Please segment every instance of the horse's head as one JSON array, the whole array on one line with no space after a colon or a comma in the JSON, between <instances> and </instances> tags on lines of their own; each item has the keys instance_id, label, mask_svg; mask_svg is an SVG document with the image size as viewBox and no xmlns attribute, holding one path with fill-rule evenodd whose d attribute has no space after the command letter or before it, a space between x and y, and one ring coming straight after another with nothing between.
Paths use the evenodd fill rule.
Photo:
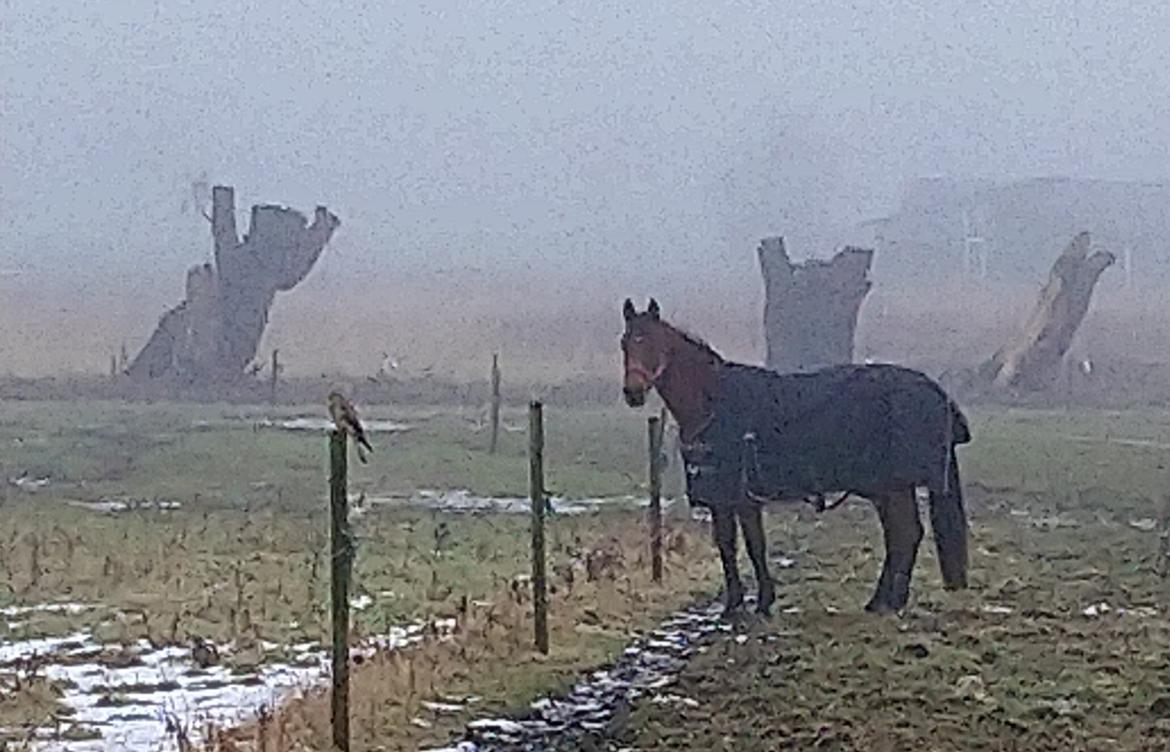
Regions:
<instances>
[{"instance_id":1,"label":"horse's head","mask_svg":"<svg viewBox=\"0 0 1170 752\"><path fill-rule=\"evenodd\" d=\"M625 328L621 341L624 363L624 377L623 392L626 403L632 407L642 406L645 402L647 392L656 385L667 365L668 331L661 319L658 303L652 298L646 312L638 313L631 300L626 299L623 309Z\"/></svg>"}]
</instances>

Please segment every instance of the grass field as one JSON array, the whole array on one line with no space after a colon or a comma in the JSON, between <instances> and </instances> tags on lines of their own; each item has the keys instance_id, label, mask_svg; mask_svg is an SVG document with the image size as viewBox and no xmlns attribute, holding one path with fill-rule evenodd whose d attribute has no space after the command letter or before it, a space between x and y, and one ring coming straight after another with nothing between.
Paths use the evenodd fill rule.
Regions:
<instances>
[{"instance_id":1,"label":"grass field","mask_svg":"<svg viewBox=\"0 0 1170 752\"><path fill-rule=\"evenodd\" d=\"M638 709L625 732L633 749L768 749L789 746L897 748L928 737L947 749L1009 749L1018 735L1033 742L1019 749L1109 747L1134 750L1164 726L1160 688L1170 679L1165 622L1170 591L1156 569L1170 439L1170 413L973 410L974 442L960 451L974 525L972 591L943 594L928 537L920 556L913 605L905 620L877 620L859 613L881 562L880 534L874 513L861 503L824 516L781 508L767 516L773 552L797 559L795 569L781 570L783 607L800 610L748 628L752 640L715 645L688 670L678 688L705 701L698 711L656 705ZM281 656L287 646L327 638L326 446L323 432L283 430L263 422L321 411L156 404L11 402L0 405L0 468L9 481L0 497L0 608L67 600L101 606L76 614L46 613L0 621L0 642L88 629L105 645L188 644L193 636L240 647L224 659L241 670ZM377 652L357 668L354 680L356 749L410 749L440 741L474 713L521 704L613 654L631 634L684 602L716 589L719 567L700 526L676 511L669 518L668 582L656 589L646 582L641 512L617 504L595 514L553 517L549 556L555 576L552 656L532 655L524 590L514 578L527 571L528 528L523 516L444 513L388 502L360 517L355 587L371 604L356 614L356 639L421 619L456 618L458 635L425 641L407 653ZM370 410L368 416L410 424L410 431L374 435L376 453L368 466L352 463L351 491L393 499L421 489L463 489L493 497L526 495L525 433L506 429L500 454L489 457L477 415L451 410ZM644 494L645 413L617 409L548 411L549 489L568 498ZM237 743L262 737L268 749L316 748L327 738L324 700L314 693L229 736ZM59 689L20 666L0 666L0 727L18 728L60 713ZM75 504L135 500L179 503L176 509L143 508L107 514ZM429 711L423 702L468 693L483 699L457 712ZM583 559L602 551L608 564L590 581L581 570ZM937 730L967 725L975 736L936 739ZM1083 611L1102 602L1112 610L1094 618ZM678 491L677 467L671 467L667 491ZM508 413L507 427L523 426L524 415ZM751 746L749 732L777 743Z\"/></svg>"},{"instance_id":2,"label":"grass field","mask_svg":"<svg viewBox=\"0 0 1170 752\"><path fill-rule=\"evenodd\" d=\"M288 646L328 640L327 446L324 431L284 430L273 423L323 412L314 408L275 410L193 406L11 402L0 407L4 489L0 499L0 608L20 608L61 601L97 606L73 613L37 611L0 622L0 642L60 637L85 629L103 646L188 645L194 637L239 648L223 659L239 672L288 657ZM376 453L368 466L351 461L350 493L366 495L368 511L356 518L355 600L369 604L355 613L354 640L386 634L403 625L457 617L461 634L457 661L437 641L412 650L429 668L412 667L401 687L382 678L369 692L360 689L369 676L381 676L398 665L371 659L355 678L355 738L410 750L426 732L440 737L458 718L402 724L441 688L475 690L486 707L513 704L574 670L602 661L636 627L710 587L713 563L688 520L672 521L667 585L647 587L642 513L626 502L595 514L552 516L548 533L553 595L554 654L543 660L529 655L527 589L515 579L529 571L529 528L524 515L438 512L404 502L419 489L462 490L489 497L527 496L526 415L506 412L499 453L489 456L479 416L454 410L368 411L366 420L391 419L406 430L374 435ZM645 494L645 416L631 411L549 411L547 422L547 487L568 500ZM29 667L0 666L0 681L23 690L0 698L0 726L17 738L20 728L60 714L59 688L28 680ZM323 710L312 697L288 707L282 728L311 742L325 732ZM361 709L401 703L397 723ZM586 573L584 562L600 551L606 565ZM473 680L466 670L479 664L483 680Z\"/></svg>"},{"instance_id":3,"label":"grass field","mask_svg":"<svg viewBox=\"0 0 1170 752\"><path fill-rule=\"evenodd\" d=\"M973 522L972 590L951 595L943 591L929 537L919 557L912 603L903 619L878 619L859 613L858 606L869 595L881 546L876 516L867 505L854 505L814 521L798 513L771 514L771 539L797 561L796 568L781 570L780 611L774 620L743 624L739 639L711 641L670 690L699 704L644 704L631 715L617 739L637 750L911 749L960 750L1158 750L1170 748L1170 622L1170 582L1165 576L1166 465L1170 420L1166 414L1008 412L980 413L973 445L961 452Z\"/></svg>"}]
</instances>

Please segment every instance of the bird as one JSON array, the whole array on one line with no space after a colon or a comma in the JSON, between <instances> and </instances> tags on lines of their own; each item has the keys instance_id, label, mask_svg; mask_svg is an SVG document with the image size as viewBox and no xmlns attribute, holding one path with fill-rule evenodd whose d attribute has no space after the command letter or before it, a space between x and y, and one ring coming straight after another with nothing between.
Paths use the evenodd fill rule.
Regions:
<instances>
[{"instance_id":1,"label":"bird","mask_svg":"<svg viewBox=\"0 0 1170 752\"><path fill-rule=\"evenodd\" d=\"M191 654L193 662L200 668L205 669L219 662L219 655L217 647L214 642L207 641L198 636L191 636L191 643L192 647Z\"/></svg>"},{"instance_id":2,"label":"bird","mask_svg":"<svg viewBox=\"0 0 1170 752\"><path fill-rule=\"evenodd\" d=\"M356 410L350 401L339 392L335 391L328 395L328 404L330 415L338 431L352 435L357 443L359 460L364 464L368 463L362 447L372 454L373 449L369 442Z\"/></svg>"}]
</instances>

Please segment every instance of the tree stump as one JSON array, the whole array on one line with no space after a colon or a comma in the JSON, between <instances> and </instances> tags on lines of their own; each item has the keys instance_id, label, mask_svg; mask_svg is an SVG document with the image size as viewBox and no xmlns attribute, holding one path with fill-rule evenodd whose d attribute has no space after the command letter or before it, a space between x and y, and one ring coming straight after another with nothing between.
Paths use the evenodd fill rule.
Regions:
<instances>
[{"instance_id":1,"label":"tree stump","mask_svg":"<svg viewBox=\"0 0 1170 752\"><path fill-rule=\"evenodd\" d=\"M758 252L765 288L764 324L767 368L781 372L806 372L832 365L852 362L857 319L861 305L872 286L868 276L873 256L873 250L847 246L828 261L810 260L797 264L790 262L781 237L771 237L761 241Z\"/></svg>"},{"instance_id":2,"label":"tree stump","mask_svg":"<svg viewBox=\"0 0 1170 752\"><path fill-rule=\"evenodd\" d=\"M211 226L214 244L214 262L196 266L188 271L184 301L164 314L150 339L130 365L127 372L136 381L167 379L189 384L207 384L239 379L256 354L276 293L291 290L307 276L341 221L323 206L318 206L311 226L300 212L276 205L253 205L249 233L241 240L237 233L233 188L217 185L212 192Z\"/></svg>"},{"instance_id":3,"label":"tree stump","mask_svg":"<svg viewBox=\"0 0 1170 752\"><path fill-rule=\"evenodd\" d=\"M1090 254L1090 233L1082 232L1075 237L1054 263L1047 282L1041 291L1036 305L1022 329L978 369L975 379L978 386L989 386L994 390L1017 389L1025 391L1039 391L1051 388L1061 374L1061 363L1088 310L1093 290L1102 272L1115 262L1114 254L1102 251Z\"/></svg>"}]
</instances>

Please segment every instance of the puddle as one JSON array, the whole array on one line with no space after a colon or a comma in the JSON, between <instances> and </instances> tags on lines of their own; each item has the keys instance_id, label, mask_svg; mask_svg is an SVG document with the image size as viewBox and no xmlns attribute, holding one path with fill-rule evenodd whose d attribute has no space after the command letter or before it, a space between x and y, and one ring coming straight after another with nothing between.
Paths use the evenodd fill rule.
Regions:
<instances>
[{"instance_id":1,"label":"puddle","mask_svg":"<svg viewBox=\"0 0 1170 752\"><path fill-rule=\"evenodd\" d=\"M1082 615L1089 618L1094 618L1103 616L1112 613L1122 616L1130 615L1142 618L1153 618L1158 616L1158 612L1155 608L1147 606L1140 606L1131 608L1123 607L1113 607L1105 602L1100 602L1089 605L1081 611Z\"/></svg>"},{"instance_id":2,"label":"puddle","mask_svg":"<svg viewBox=\"0 0 1170 752\"><path fill-rule=\"evenodd\" d=\"M247 425L257 429L261 428L294 431L326 432L333 429L333 422L328 418L316 416L299 416L293 418L281 419L240 417L215 420L204 419L193 421L192 426L200 430ZM391 420L362 418L362 422L368 433L393 433L409 431L416 427L412 424Z\"/></svg>"},{"instance_id":3,"label":"puddle","mask_svg":"<svg viewBox=\"0 0 1170 752\"><path fill-rule=\"evenodd\" d=\"M1081 521L1069 514L1061 512L1050 514L1035 515L1030 509L1009 507L1008 512L1011 517L1017 518L1034 527L1044 530L1054 530L1060 528L1075 528L1081 526Z\"/></svg>"},{"instance_id":4,"label":"puddle","mask_svg":"<svg viewBox=\"0 0 1170 752\"><path fill-rule=\"evenodd\" d=\"M1148 439L1120 437L1077 435L1072 435L1064 437L1068 441L1083 443L1104 443L1122 446L1145 448L1166 449L1170 449L1170 443Z\"/></svg>"},{"instance_id":5,"label":"puddle","mask_svg":"<svg viewBox=\"0 0 1170 752\"><path fill-rule=\"evenodd\" d=\"M1128 525L1133 528L1145 532L1149 532L1155 530L1158 526L1158 522L1151 518L1141 518L1137 519L1130 519Z\"/></svg>"},{"instance_id":6,"label":"puddle","mask_svg":"<svg viewBox=\"0 0 1170 752\"><path fill-rule=\"evenodd\" d=\"M474 494L466 490L420 490L409 496L365 496L365 502L372 505L418 506L446 512L477 512L511 514L528 514L531 510L531 500L526 497L487 497ZM648 503L647 497L623 496L570 499L550 497L549 504L553 514L582 514L596 512L606 506L646 507ZM674 503L674 499L662 499L662 505L664 509ZM361 495L355 495L350 501L357 501Z\"/></svg>"},{"instance_id":7,"label":"puddle","mask_svg":"<svg viewBox=\"0 0 1170 752\"><path fill-rule=\"evenodd\" d=\"M98 605L83 603L63 602L65 603L49 603L30 606L12 606L0 608L0 616L15 617L25 616L37 613L49 613L75 615L96 609Z\"/></svg>"},{"instance_id":8,"label":"puddle","mask_svg":"<svg viewBox=\"0 0 1170 752\"><path fill-rule=\"evenodd\" d=\"M35 729L32 749L59 752L107 752L167 748L175 740L167 725L177 721L195 744L207 722L223 728L252 720L262 706L271 708L299 692L324 683L329 675L329 653L315 642L286 646L262 642L265 653L278 658L244 671L224 660L203 668L195 664L190 646L172 645L158 648L143 640L129 646L100 644L89 630L79 630L65 636L0 642L0 671L10 671L35 656L38 674L62 684L61 702L67 709L57 728L47 727ZM369 639L352 648L351 655L369 658L380 650L400 649L421 641L426 634L450 636L455 624L451 619L392 628L388 633ZM38 612L81 613L98 607L85 604L47 604L42 606L10 607L0 612L5 616L21 616ZM112 649L119 651L117 666L97 656ZM233 654L230 644L215 648L221 658ZM54 739L58 733L89 738Z\"/></svg>"},{"instance_id":9,"label":"puddle","mask_svg":"<svg viewBox=\"0 0 1170 752\"><path fill-rule=\"evenodd\" d=\"M67 505L96 512L113 514L122 512L142 510L171 511L182 508L182 502L126 498L119 499L77 500L65 500Z\"/></svg>"},{"instance_id":10,"label":"puddle","mask_svg":"<svg viewBox=\"0 0 1170 752\"><path fill-rule=\"evenodd\" d=\"M0 618L9 631L19 630L24 628L28 623L28 617L38 614L53 614L76 615L96 609L97 606L90 604L65 602L67 603L51 603L28 606L11 606L0 608ZM0 666L12 658L6 658L6 652L7 645L0 643Z\"/></svg>"},{"instance_id":11,"label":"puddle","mask_svg":"<svg viewBox=\"0 0 1170 752\"><path fill-rule=\"evenodd\" d=\"M7 479L8 484L27 492L34 492L49 485L50 481L49 477L35 478L29 477L26 473L16 477L12 477Z\"/></svg>"},{"instance_id":12,"label":"puddle","mask_svg":"<svg viewBox=\"0 0 1170 752\"><path fill-rule=\"evenodd\" d=\"M322 432L332 430L334 426L331 420L325 418L307 417L299 417L283 420L263 419L256 421L255 425L265 428L276 428L281 430ZM384 433L405 432L413 429L414 425L390 420L362 419L363 427L370 433Z\"/></svg>"},{"instance_id":13,"label":"puddle","mask_svg":"<svg viewBox=\"0 0 1170 752\"><path fill-rule=\"evenodd\" d=\"M677 613L629 646L612 666L594 672L579 682L566 695L537 699L523 716L512 718L481 718L467 724L463 737L451 746L431 749L426 752L540 752L578 746L575 742L595 743L605 734L617 714L634 702L643 699L658 703L680 703L690 707L700 704L699 700L667 691L688 659L696 652L695 643L712 632L732 630L720 617L721 604L712 603L694 606Z\"/></svg>"}]
</instances>

